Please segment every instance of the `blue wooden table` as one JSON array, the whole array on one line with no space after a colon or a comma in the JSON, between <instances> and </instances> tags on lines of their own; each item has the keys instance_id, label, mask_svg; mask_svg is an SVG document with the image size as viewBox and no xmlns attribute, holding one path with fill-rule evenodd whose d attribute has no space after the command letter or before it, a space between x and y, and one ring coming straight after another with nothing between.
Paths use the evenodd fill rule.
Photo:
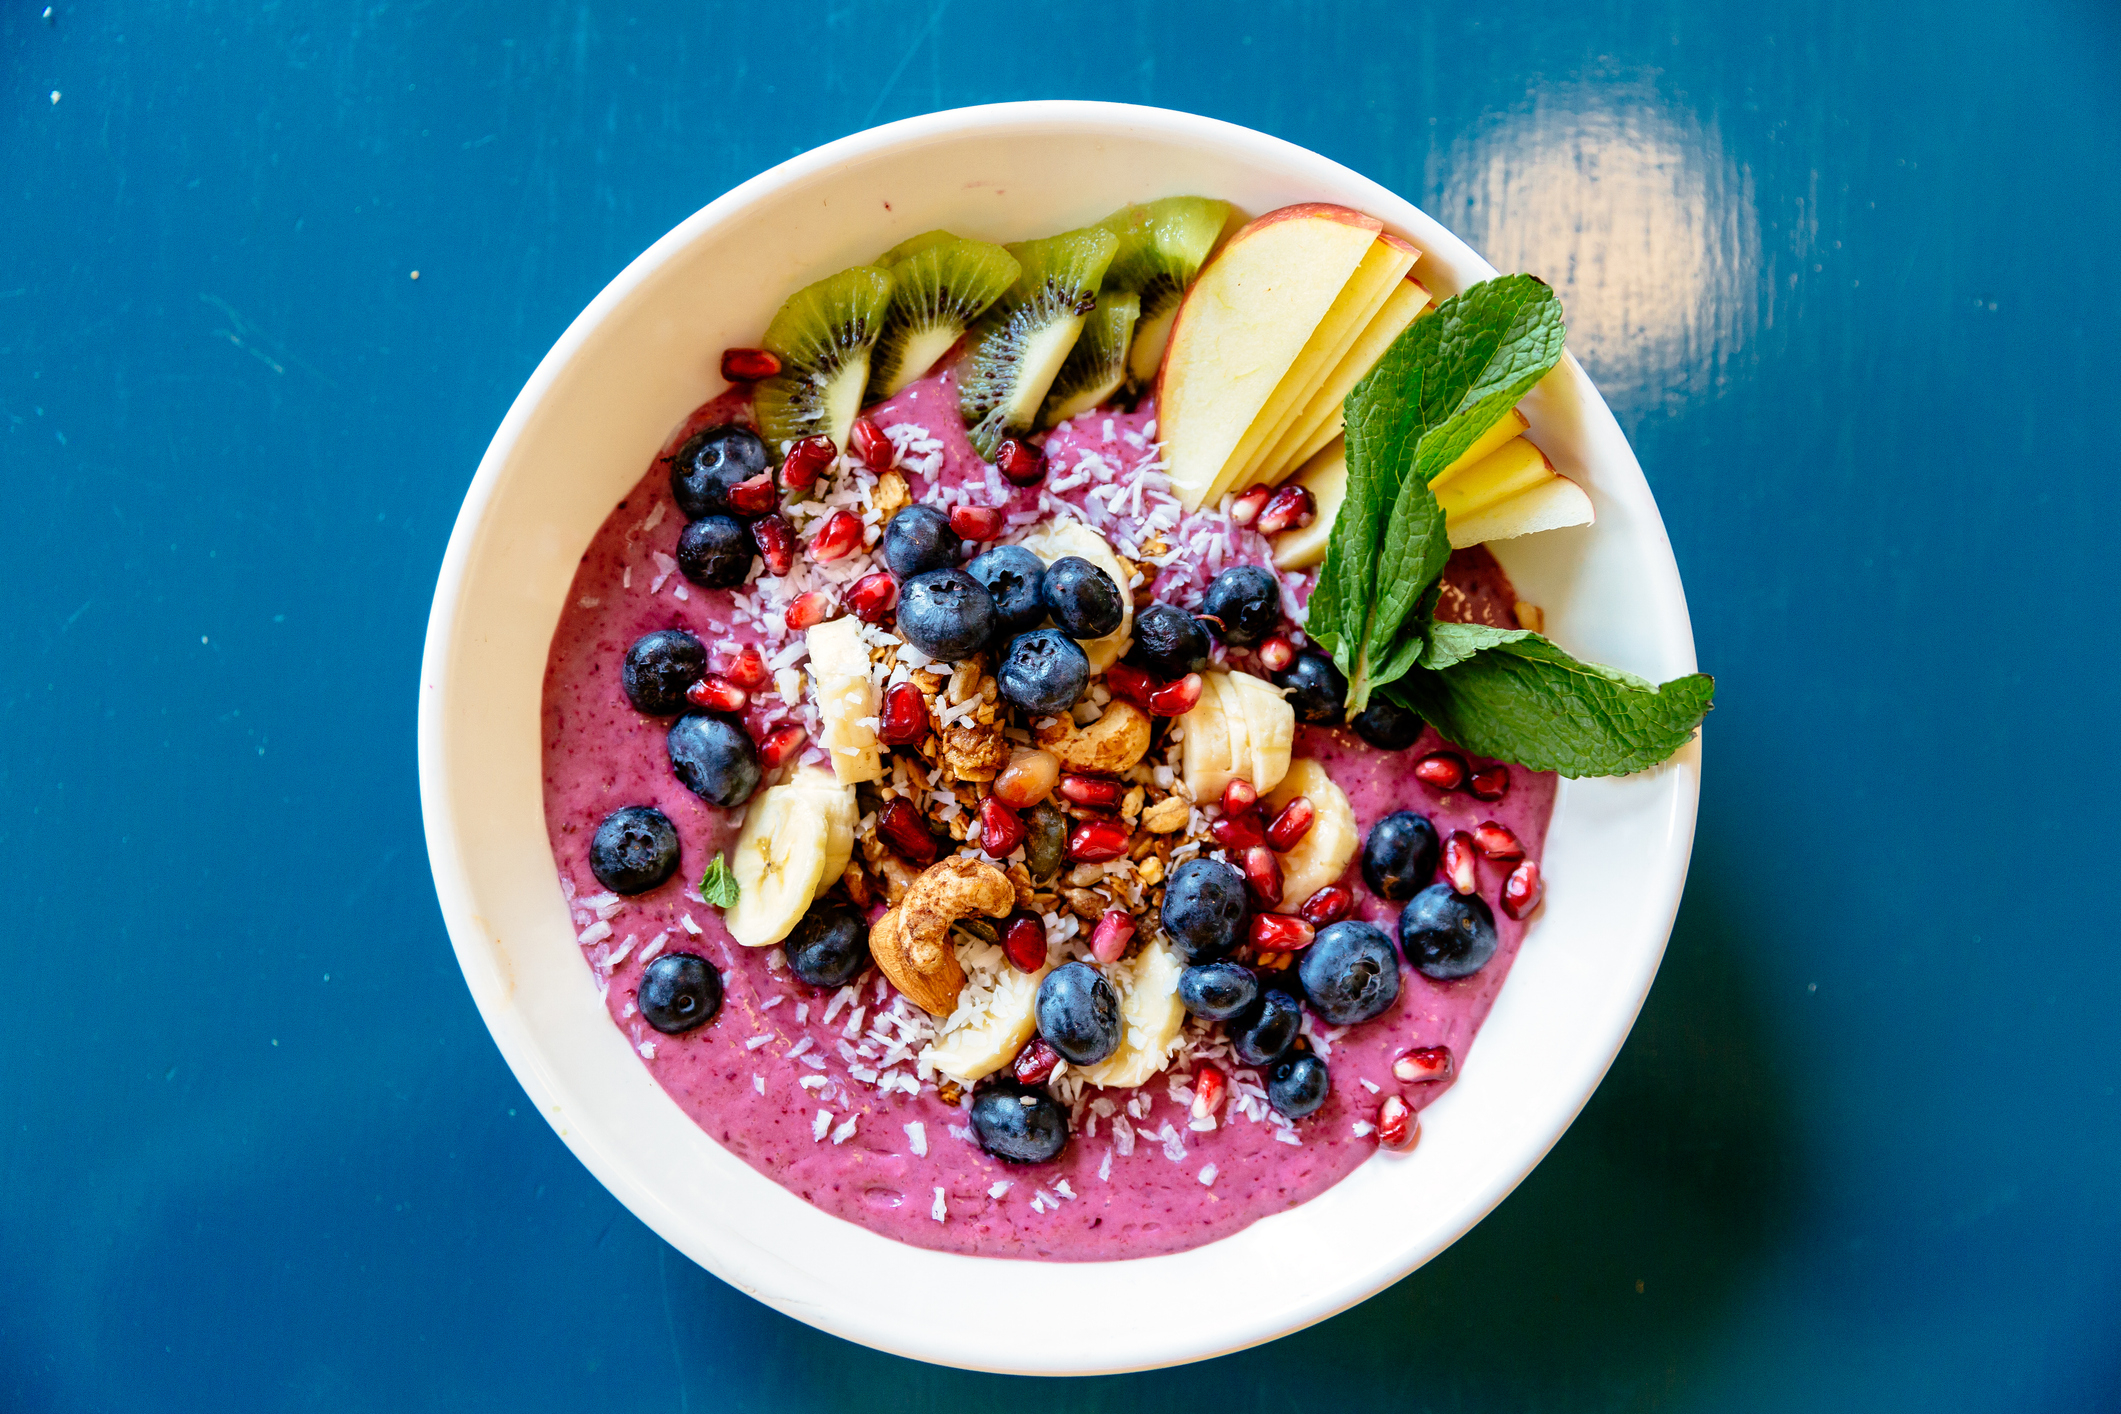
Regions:
<instances>
[{"instance_id":1,"label":"blue wooden table","mask_svg":"<svg viewBox=\"0 0 2121 1414\"><path fill-rule=\"evenodd\" d=\"M0 1052L0 1405L8 1409L1298 1409L2076 1410L2121 1407L2121 939L2116 936L2115 372L2121 16L2104 0L1707 6L1664 0L1442 7L1357 0L1044 4L359 4L13 0L0 15L6 106L0 161L0 832L8 873ZM412 703L424 618L445 535L484 443L536 359L603 282L682 216L774 161L871 123L960 103L1087 96L1187 108L1269 130L1343 160L1420 202L1503 265L1547 275L1567 299L1574 345L1635 440L1675 540L1705 665L1720 675L1693 876L1667 962L1631 1041L1581 1119L1516 1195L1442 1258L1354 1312L1273 1346L1181 1372L1042 1386L919 1367L823 1337L748 1300L669 1251L598 1186L527 1107L470 1005L436 915L415 802Z\"/></svg>"}]
</instances>

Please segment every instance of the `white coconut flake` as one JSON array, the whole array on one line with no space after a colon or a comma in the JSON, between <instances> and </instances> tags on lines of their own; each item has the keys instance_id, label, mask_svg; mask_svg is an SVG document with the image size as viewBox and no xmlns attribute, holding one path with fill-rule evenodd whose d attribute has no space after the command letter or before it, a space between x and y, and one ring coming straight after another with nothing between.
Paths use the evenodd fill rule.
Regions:
<instances>
[{"instance_id":1,"label":"white coconut flake","mask_svg":"<svg viewBox=\"0 0 2121 1414\"><path fill-rule=\"evenodd\" d=\"M749 1038L744 1042L744 1046L747 1051L755 1051L768 1044L774 1039L772 1033L762 1033Z\"/></svg>"},{"instance_id":2,"label":"white coconut flake","mask_svg":"<svg viewBox=\"0 0 2121 1414\"><path fill-rule=\"evenodd\" d=\"M991 1185L987 1191L990 1198L1001 1199L1013 1186L1013 1181L1003 1180Z\"/></svg>"},{"instance_id":3,"label":"white coconut flake","mask_svg":"<svg viewBox=\"0 0 2121 1414\"><path fill-rule=\"evenodd\" d=\"M835 1145L842 1144L856 1132L859 1115L850 1115L847 1120L832 1131L831 1142Z\"/></svg>"},{"instance_id":4,"label":"white coconut flake","mask_svg":"<svg viewBox=\"0 0 2121 1414\"><path fill-rule=\"evenodd\" d=\"M610 937L613 931L608 921L600 919L583 931L578 940L582 946L589 946Z\"/></svg>"},{"instance_id":5,"label":"white coconut flake","mask_svg":"<svg viewBox=\"0 0 2121 1414\"><path fill-rule=\"evenodd\" d=\"M821 1109L816 1115L813 1122L813 1142L822 1141L831 1126L832 1116L830 1111Z\"/></svg>"},{"instance_id":6,"label":"white coconut flake","mask_svg":"<svg viewBox=\"0 0 2121 1414\"><path fill-rule=\"evenodd\" d=\"M934 1189L934 1198L931 1210L931 1217L939 1223L945 1222L947 1215L947 1209L945 1189L939 1186Z\"/></svg>"},{"instance_id":7,"label":"white coconut flake","mask_svg":"<svg viewBox=\"0 0 2121 1414\"><path fill-rule=\"evenodd\" d=\"M1218 1170L1215 1164L1211 1163L1204 1166L1198 1174L1198 1181L1204 1186L1212 1187L1216 1179Z\"/></svg>"},{"instance_id":8,"label":"white coconut flake","mask_svg":"<svg viewBox=\"0 0 2121 1414\"><path fill-rule=\"evenodd\" d=\"M928 1154L925 1126L920 1120L905 1123L904 1128L912 1153L917 1157L924 1157Z\"/></svg>"},{"instance_id":9,"label":"white coconut flake","mask_svg":"<svg viewBox=\"0 0 2121 1414\"><path fill-rule=\"evenodd\" d=\"M1374 1132L1374 1125L1367 1121L1355 1121L1351 1127L1353 1135L1360 1138Z\"/></svg>"},{"instance_id":10,"label":"white coconut flake","mask_svg":"<svg viewBox=\"0 0 2121 1414\"><path fill-rule=\"evenodd\" d=\"M764 1095L766 1091L766 1083L765 1078L761 1075L754 1074L752 1078L755 1090L759 1095Z\"/></svg>"},{"instance_id":11,"label":"white coconut flake","mask_svg":"<svg viewBox=\"0 0 2121 1414\"><path fill-rule=\"evenodd\" d=\"M702 935L702 930L688 913L680 913L680 923L688 933L696 937Z\"/></svg>"},{"instance_id":12,"label":"white coconut flake","mask_svg":"<svg viewBox=\"0 0 2121 1414\"><path fill-rule=\"evenodd\" d=\"M1100 1181L1109 1182L1113 1163L1113 1150L1107 1148L1096 1174Z\"/></svg>"}]
</instances>

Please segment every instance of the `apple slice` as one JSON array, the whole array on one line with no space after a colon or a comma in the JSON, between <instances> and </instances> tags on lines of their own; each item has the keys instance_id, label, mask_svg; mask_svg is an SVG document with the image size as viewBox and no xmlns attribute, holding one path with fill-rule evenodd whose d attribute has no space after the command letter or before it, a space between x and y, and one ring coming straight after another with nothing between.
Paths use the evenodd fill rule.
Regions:
<instances>
[{"instance_id":1,"label":"apple slice","mask_svg":"<svg viewBox=\"0 0 2121 1414\"><path fill-rule=\"evenodd\" d=\"M1448 519L1470 517L1558 475L1541 450L1522 437L1515 437L1487 456L1466 465L1462 459L1430 484Z\"/></svg>"},{"instance_id":2,"label":"apple slice","mask_svg":"<svg viewBox=\"0 0 2121 1414\"><path fill-rule=\"evenodd\" d=\"M1293 481L1311 491L1317 509L1311 524L1284 532L1274 541L1274 565L1287 572L1317 566L1325 556L1332 526L1346 494L1347 476L1345 440L1337 436L1305 465Z\"/></svg>"},{"instance_id":3,"label":"apple slice","mask_svg":"<svg viewBox=\"0 0 2121 1414\"><path fill-rule=\"evenodd\" d=\"M1261 462L1262 480L1278 482L1300 468L1340 434L1344 425L1344 404L1346 396L1413 320L1436 308L1432 293L1410 273L1392 293L1280 440Z\"/></svg>"},{"instance_id":4,"label":"apple slice","mask_svg":"<svg viewBox=\"0 0 2121 1414\"><path fill-rule=\"evenodd\" d=\"M1237 231L1195 280L1176 315L1157 385L1156 402L1166 465L1175 493L1189 510L1201 506L1245 435L1373 245L1383 225L1377 219L1343 206L1308 202L1271 211Z\"/></svg>"},{"instance_id":5,"label":"apple slice","mask_svg":"<svg viewBox=\"0 0 2121 1414\"><path fill-rule=\"evenodd\" d=\"M1571 526L1593 524L1596 515L1589 496L1571 479L1557 474L1517 494L1464 517L1446 519L1451 546L1457 548Z\"/></svg>"}]
</instances>

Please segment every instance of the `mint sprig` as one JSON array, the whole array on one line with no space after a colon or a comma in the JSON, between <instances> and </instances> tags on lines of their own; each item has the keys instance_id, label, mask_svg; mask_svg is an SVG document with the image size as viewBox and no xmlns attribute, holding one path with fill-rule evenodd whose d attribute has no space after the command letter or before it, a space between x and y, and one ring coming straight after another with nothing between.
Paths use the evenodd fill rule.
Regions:
<instances>
[{"instance_id":1,"label":"mint sprig","mask_svg":"<svg viewBox=\"0 0 2121 1414\"><path fill-rule=\"evenodd\" d=\"M740 890L739 883L722 855L717 854L710 862L700 882L700 895L707 903L726 909L734 905L739 900Z\"/></svg>"}]
</instances>

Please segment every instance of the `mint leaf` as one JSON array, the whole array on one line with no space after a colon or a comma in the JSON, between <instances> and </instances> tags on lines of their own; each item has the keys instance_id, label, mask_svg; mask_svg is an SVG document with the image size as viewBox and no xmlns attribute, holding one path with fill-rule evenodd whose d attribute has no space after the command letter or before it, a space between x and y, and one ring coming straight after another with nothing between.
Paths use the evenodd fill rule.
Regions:
<instances>
[{"instance_id":1,"label":"mint leaf","mask_svg":"<svg viewBox=\"0 0 2121 1414\"><path fill-rule=\"evenodd\" d=\"M1533 635L1526 629L1509 630L1478 624L1445 621L1431 624L1420 660L1421 666L1431 670L1446 669L1485 650L1520 641Z\"/></svg>"},{"instance_id":2,"label":"mint leaf","mask_svg":"<svg viewBox=\"0 0 2121 1414\"><path fill-rule=\"evenodd\" d=\"M740 889L737 880L722 856L718 854L710 862L700 884L701 897L708 903L726 909L734 905L740 896Z\"/></svg>"}]
</instances>

